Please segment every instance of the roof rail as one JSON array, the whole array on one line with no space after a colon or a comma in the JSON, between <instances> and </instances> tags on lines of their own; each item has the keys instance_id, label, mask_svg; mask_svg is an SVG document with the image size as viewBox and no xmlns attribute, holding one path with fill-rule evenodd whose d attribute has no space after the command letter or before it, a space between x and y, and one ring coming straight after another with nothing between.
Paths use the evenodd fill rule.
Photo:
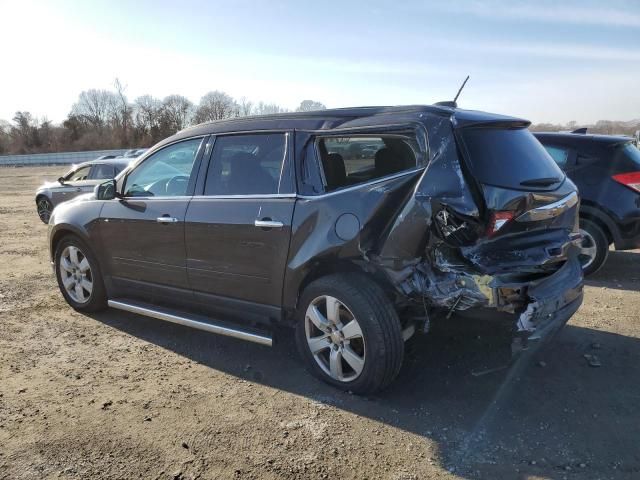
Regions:
<instances>
[{"instance_id":1,"label":"roof rail","mask_svg":"<svg viewBox=\"0 0 640 480\"><path fill-rule=\"evenodd\" d=\"M586 134L587 132L587 127L582 127L584 128L579 128L572 131L570 132L573 134Z\"/></svg>"}]
</instances>

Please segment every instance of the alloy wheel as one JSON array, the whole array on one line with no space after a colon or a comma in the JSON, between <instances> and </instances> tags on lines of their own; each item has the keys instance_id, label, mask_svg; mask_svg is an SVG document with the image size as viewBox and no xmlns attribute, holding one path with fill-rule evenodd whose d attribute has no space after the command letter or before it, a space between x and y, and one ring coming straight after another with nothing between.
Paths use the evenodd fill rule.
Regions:
<instances>
[{"instance_id":1,"label":"alloy wheel","mask_svg":"<svg viewBox=\"0 0 640 480\"><path fill-rule=\"evenodd\" d=\"M47 199L41 198L37 203L37 212L40 218L44 223L48 223L50 218L52 209L50 203Z\"/></svg>"},{"instance_id":2,"label":"alloy wheel","mask_svg":"<svg viewBox=\"0 0 640 480\"><path fill-rule=\"evenodd\" d=\"M593 263L596 258L597 254L597 245L595 240L593 236L587 231L583 229L580 229L580 233L582 234L582 240L580 248L580 252L578 256L583 269L587 268Z\"/></svg>"},{"instance_id":3,"label":"alloy wheel","mask_svg":"<svg viewBox=\"0 0 640 480\"><path fill-rule=\"evenodd\" d=\"M360 325L355 317L347 307L335 297L322 295L316 298L309 304L305 316L305 333L308 347L316 362L323 371L332 378L341 382L347 382L355 380L361 373L365 364L366 352L364 338Z\"/></svg>"},{"instance_id":4,"label":"alloy wheel","mask_svg":"<svg viewBox=\"0 0 640 480\"><path fill-rule=\"evenodd\" d=\"M77 246L69 245L62 252L59 263L60 274L64 288L71 299L80 304L83 304L89 301L93 288L93 278L91 268L88 259Z\"/></svg>"}]
</instances>

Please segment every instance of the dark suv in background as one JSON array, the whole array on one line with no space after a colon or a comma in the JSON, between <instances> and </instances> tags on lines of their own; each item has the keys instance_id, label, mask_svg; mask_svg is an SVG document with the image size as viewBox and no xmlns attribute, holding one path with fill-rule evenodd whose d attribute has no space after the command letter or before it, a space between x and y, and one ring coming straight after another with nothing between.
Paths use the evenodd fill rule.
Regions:
<instances>
[{"instance_id":1,"label":"dark suv in background","mask_svg":"<svg viewBox=\"0 0 640 480\"><path fill-rule=\"evenodd\" d=\"M578 188L581 196L580 219L580 227L584 237L581 256L585 274L595 273L607 259L610 244L617 250L627 250L640 248L640 152L631 137L587 134L586 129L580 129L573 132L545 133L534 133L535 137L541 142L558 165L565 171Z\"/></svg>"},{"instance_id":2,"label":"dark suv in background","mask_svg":"<svg viewBox=\"0 0 640 480\"><path fill-rule=\"evenodd\" d=\"M274 325L294 326L297 345L311 372L334 386L359 393L374 391L391 383L402 365L404 341L436 320L455 321L454 313L487 320L501 320L518 341L537 339L565 324L582 302L582 271L577 257L579 200L576 189L527 129L528 121L486 113L462 110L451 106L366 107L226 120L192 127L156 145L120 176L97 187L94 197L63 203L52 214L49 233L51 257L62 296L77 311L94 311L108 306L270 346Z\"/></svg>"}]
</instances>

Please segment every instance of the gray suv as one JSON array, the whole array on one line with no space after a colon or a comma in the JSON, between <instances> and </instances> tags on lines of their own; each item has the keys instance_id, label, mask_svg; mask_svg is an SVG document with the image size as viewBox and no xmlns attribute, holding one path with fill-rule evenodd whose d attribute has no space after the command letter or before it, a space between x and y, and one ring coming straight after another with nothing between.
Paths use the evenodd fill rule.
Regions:
<instances>
[{"instance_id":1,"label":"gray suv","mask_svg":"<svg viewBox=\"0 0 640 480\"><path fill-rule=\"evenodd\" d=\"M131 163L131 158L116 158L112 159L99 159L72 166L71 170L54 182L46 182L37 189L35 198L38 216L44 223L48 223L53 209L60 203L71 199L81 194L93 192L95 186L106 179L112 179Z\"/></svg>"},{"instance_id":2,"label":"gray suv","mask_svg":"<svg viewBox=\"0 0 640 480\"><path fill-rule=\"evenodd\" d=\"M60 291L72 308L88 312L110 307L270 346L277 326L293 327L299 351L311 372L336 387L359 393L371 392L387 386L397 376L403 360L405 341L415 334L428 332L432 322L455 322L459 316L500 323L518 346L545 337L565 324L582 303L583 276L578 257L578 195L574 186L527 128L530 122L516 118L459 109L449 106L365 107L233 119L195 126L159 143L116 179L99 184L94 193L56 207L49 224L50 253Z\"/></svg>"}]
</instances>

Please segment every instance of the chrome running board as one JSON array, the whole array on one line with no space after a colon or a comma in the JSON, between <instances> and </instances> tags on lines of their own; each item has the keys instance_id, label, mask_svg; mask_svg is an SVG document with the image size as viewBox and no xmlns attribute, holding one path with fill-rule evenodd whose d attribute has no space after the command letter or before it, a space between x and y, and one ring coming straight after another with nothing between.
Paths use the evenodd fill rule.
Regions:
<instances>
[{"instance_id":1,"label":"chrome running board","mask_svg":"<svg viewBox=\"0 0 640 480\"><path fill-rule=\"evenodd\" d=\"M272 346L272 339L270 336L221 325L220 323L207 322L208 318L198 316L188 315L182 312L178 312L153 305L127 300L108 300L108 306L117 309L165 321L182 325L220 335L232 337L268 346Z\"/></svg>"}]
</instances>

